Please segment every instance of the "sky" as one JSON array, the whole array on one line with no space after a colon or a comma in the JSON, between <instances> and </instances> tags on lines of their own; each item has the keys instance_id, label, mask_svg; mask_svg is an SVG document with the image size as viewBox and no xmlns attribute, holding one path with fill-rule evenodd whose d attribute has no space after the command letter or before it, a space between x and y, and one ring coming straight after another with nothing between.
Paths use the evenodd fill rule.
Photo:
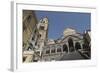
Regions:
<instances>
[{"instance_id":1,"label":"sky","mask_svg":"<svg viewBox=\"0 0 100 73\"><path fill-rule=\"evenodd\" d=\"M63 34L64 29L69 28L74 28L77 32L82 33L86 30L90 29L88 30L90 30L91 24L91 14L90 13L86 13L72 12L62 12L48 11L35 11L38 22L41 18L48 17L49 22L48 33L48 37L49 39L53 39L56 40L56 39L61 37Z\"/></svg>"}]
</instances>

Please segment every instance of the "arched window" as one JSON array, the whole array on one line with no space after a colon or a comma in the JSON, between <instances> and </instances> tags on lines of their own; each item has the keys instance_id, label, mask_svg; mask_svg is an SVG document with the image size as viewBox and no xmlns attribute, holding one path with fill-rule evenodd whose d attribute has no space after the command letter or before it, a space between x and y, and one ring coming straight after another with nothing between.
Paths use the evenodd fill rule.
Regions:
<instances>
[{"instance_id":1,"label":"arched window","mask_svg":"<svg viewBox=\"0 0 100 73\"><path fill-rule=\"evenodd\" d=\"M72 38L69 38L68 41L69 47L69 51L72 52L74 51L74 47Z\"/></svg>"},{"instance_id":2,"label":"arched window","mask_svg":"<svg viewBox=\"0 0 100 73\"><path fill-rule=\"evenodd\" d=\"M55 53L55 49L53 49L52 48L51 53Z\"/></svg>"},{"instance_id":3,"label":"arched window","mask_svg":"<svg viewBox=\"0 0 100 73\"><path fill-rule=\"evenodd\" d=\"M68 48L66 44L64 44L63 47L63 51L68 52Z\"/></svg>"},{"instance_id":4,"label":"arched window","mask_svg":"<svg viewBox=\"0 0 100 73\"><path fill-rule=\"evenodd\" d=\"M50 50L46 50L46 54L50 54Z\"/></svg>"},{"instance_id":5,"label":"arched window","mask_svg":"<svg viewBox=\"0 0 100 73\"><path fill-rule=\"evenodd\" d=\"M76 50L81 49L81 46L79 42L76 42L75 44L75 48Z\"/></svg>"},{"instance_id":6,"label":"arched window","mask_svg":"<svg viewBox=\"0 0 100 73\"><path fill-rule=\"evenodd\" d=\"M57 52L61 52L61 48L59 48L58 47Z\"/></svg>"}]
</instances>

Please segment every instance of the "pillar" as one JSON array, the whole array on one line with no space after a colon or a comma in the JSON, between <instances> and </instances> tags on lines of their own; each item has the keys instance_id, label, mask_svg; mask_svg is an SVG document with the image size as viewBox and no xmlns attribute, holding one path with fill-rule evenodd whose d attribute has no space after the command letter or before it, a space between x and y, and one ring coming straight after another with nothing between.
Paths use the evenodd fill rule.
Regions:
<instances>
[{"instance_id":1,"label":"pillar","mask_svg":"<svg viewBox=\"0 0 100 73\"><path fill-rule=\"evenodd\" d=\"M76 48L75 47L76 41L73 41L74 50L76 53Z\"/></svg>"},{"instance_id":2,"label":"pillar","mask_svg":"<svg viewBox=\"0 0 100 73\"><path fill-rule=\"evenodd\" d=\"M70 50L68 43L69 42L66 43L68 50L68 55L70 53L69 48Z\"/></svg>"}]
</instances>

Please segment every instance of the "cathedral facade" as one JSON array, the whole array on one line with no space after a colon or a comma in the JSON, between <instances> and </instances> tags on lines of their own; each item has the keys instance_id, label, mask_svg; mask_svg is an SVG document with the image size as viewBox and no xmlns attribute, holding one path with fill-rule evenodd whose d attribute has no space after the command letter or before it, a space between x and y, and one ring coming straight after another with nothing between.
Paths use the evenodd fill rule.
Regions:
<instances>
[{"instance_id":1,"label":"cathedral facade","mask_svg":"<svg viewBox=\"0 0 100 73\"><path fill-rule=\"evenodd\" d=\"M46 45L43 52L44 54L44 60L48 60L46 61L51 60L58 60L59 61L64 53L70 54L69 53L77 51L83 49L83 43L84 45L83 39L83 35L79 33L77 33L74 29L68 28L66 28L63 33L63 37L61 37L61 39L55 41L57 42L52 43L48 42L50 43ZM48 56L50 57L47 57Z\"/></svg>"}]
</instances>

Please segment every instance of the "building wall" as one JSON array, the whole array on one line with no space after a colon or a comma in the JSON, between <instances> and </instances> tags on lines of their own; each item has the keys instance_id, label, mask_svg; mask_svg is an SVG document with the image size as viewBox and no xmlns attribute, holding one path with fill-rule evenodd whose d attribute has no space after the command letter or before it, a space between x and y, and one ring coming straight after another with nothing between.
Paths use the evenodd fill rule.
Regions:
<instances>
[{"instance_id":1,"label":"building wall","mask_svg":"<svg viewBox=\"0 0 100 73\"><path fill-rule=\"evenodd\" d=\"M46 17L42 19L41 19L37 25L38 31L38 35L39 35L37 40L38 50L40 50L40 53L42 51L44 46L47 39L48 29L48 18Z\"/></svg>"},{"instance_id":2,"label":"building wall","mask_svg":"<svg viewBox=\"0 0 100 73\"><path fill-rule=\"evenodd\" d=\"M64 32L63 38L61 39L59 40L61 41L57 40L55 41L57 42L53 43L53 40L49 41L51 40L47 41L48 44L44 46L43 52L42 59L46 61L56 60L60 60L60 59L66 52L68 54L74 51L76 51L84 48L82 48L83 40L83 36L75 31L74 29L67 28ZM72 40L71 46L70 47L69 40L69 39L73 39ZM63 47L66 46L65 48Z\"/></svg>"},{"instance_id":3,"label":"building wall","mask_svg":"<svg viewBox=\"0 0 100 73\"><path fill-rule=\"evenodd\" d=\"M23 49L26 50L28 48L31 37L32 37L33 29L36 27L37 21L35 14L35 12L30 10L23 10Z\"/></svg>"}]
</instances>

